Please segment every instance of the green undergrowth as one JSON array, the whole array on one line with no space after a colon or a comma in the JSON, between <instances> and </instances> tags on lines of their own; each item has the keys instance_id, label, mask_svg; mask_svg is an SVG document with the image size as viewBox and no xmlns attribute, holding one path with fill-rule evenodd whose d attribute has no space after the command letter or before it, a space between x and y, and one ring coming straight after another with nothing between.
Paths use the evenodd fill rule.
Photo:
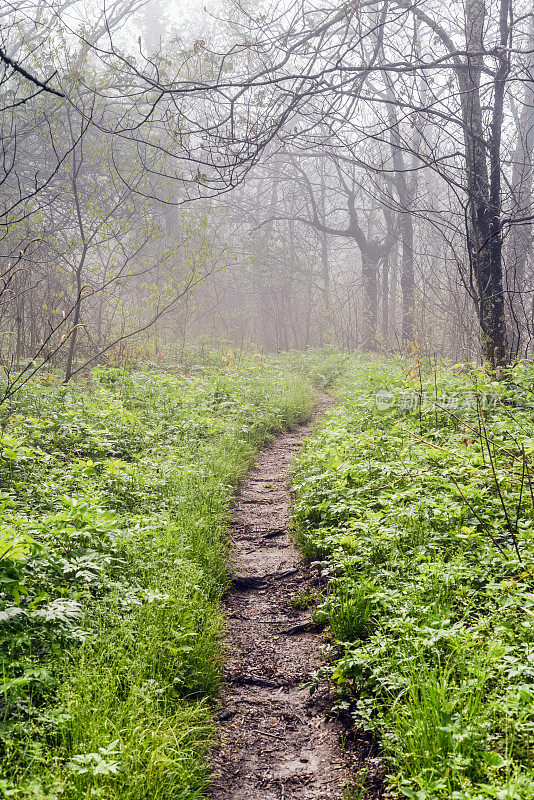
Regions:
<instances>
[{"instance_id":1,"label":"green undergrowth","mask_svg":"<svg viewBox=\"0 0 534 800\"><path fill-rule=\"evenodd\" d=\"M322 351L292 351L272 359L284 369L288 369L295 374L304 376L309 381L319 390L328 390L347 374L352 368L354 364L354 357L348 354Z\"/></svg>"},{"instance_id":2,"label":"green undergrowth","mask_svg":"<svg viewBox=\"0 0 534 800\"><path fill-rule=\"evenodd\" d=\"M212 731L211 703L218 689L221 671L219 646L220 620L218 604L228 580L226 522L231 499L256 450L272 433L309 415L313 400L309 382L269 360L237 359L226 355L217 367L196 368L190 375L99 368L85 386L59 386L52 376L43 376L0 409L0 653L2 664L0 699L0 795L9 798L191 799L202 796L208 776L204 756Z\"/></svg>"},{"instance_id":3,"label":"green undergrowth","mask_svg":"<svg viewBox=\"0 0 534 800\"><path fill-rule=\"evenodd\" d=\"M355 726L373 731L381 743L391 796L431 800L528 800L534 797L534 459L534 364L520 364L499 384L470 365L442 366L416 358L409 363L398 359L353 358L349 371L337 384L338 403L305 446L293 470L295 535L305 554L319 565L327 584L314 614L331 625L330 654L322 671L338 686L338 705L353 716Z\"/></svg>"}]
</instances>

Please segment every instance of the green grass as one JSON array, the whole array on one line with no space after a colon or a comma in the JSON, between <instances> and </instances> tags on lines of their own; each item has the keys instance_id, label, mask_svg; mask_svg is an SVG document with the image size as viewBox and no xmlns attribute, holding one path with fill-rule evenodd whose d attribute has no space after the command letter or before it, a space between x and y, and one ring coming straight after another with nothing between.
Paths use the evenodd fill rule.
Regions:
<instances>
[{"instance_id":1,"label":"green grass","mask_svg":"<svg viewBox=\"0 0 534 800\"><path fill-rule=\"evenodd\" d=\"M317 598L315 591L311 591L307 590L295 595L290 598L290 606L297 610L305 610L314 604Z\"/></svg>"},{"instance_id":2,"label":"green grass","mask_svg":"<svg viewBox=\"0 0 534 800\"><path fill-rule=\"evenodd\" d=\"M505 383L497 384L475 367L435 365L416 358L410 363L388 358L376 360L354 357L346 374L335 385L340 400L302 451L293 472L295 534L306 556L317 562L326 579L326 590L314 614L330 624L332 636L331 660L322 670L338 688L340 706L352 713L355 726L373 730L382 744L388 787L393 796L431 800L527 800L534 797L534 517L532 483L534 476L534 364L518 364ZM378 405L375 395L386 389Z\"/></svg>"},{"instance_id":3,"label":"green grass","mask_svg":"<svg viewBox=\"0 0 534 800\"><path fill-rule=\"evenodd\" d=\"M312 405L310 381L320 387L334 386L340 401L305 446L293 472L295 534L306 556L318 563L326 582L323 596L296 595L290 602L297 608L313 605L313 619L331 625L331 657L322 671L338 687L338 705L353 714L354 725L370 729L381 739L391 795L422 800L533 800L532 733L534 729L534 515L528 471L534 479L533 366L518 365L505 384L495 384L476 368L330 354L310 353L265 359L231 355L188 364L186 376L170 364L138 371L96 370L87 385L63 387L46 375L0 411L0 655L3 661L0 700L0 796L19 798L191 799L204 796L209 778L205 755L213 733L212 709L221 676L219 600L228 583L226 522L231 501L259 446L275 431L307 417ZM366 796L361 782L350 790L353 796ZM476 396L483 397L484 415L478 413Z\"/></svg>"},{"instance_id":4,"label":"green grass","mask_svg":"<svg viewBox=\"0 0 534 800\"><path fill-rule=\"evenodd\" d=\"M19 798L186 799L202 797L209 776L204 757L213 732L212 705L221 676L219 599L228 582L226 525L230 502L258 447L275 431L306 418L314 401L308 380L291 374L281 363L244 359L238 364L228 358L222 368L200 366L187 375L150 371L96 370L88 385L61 387L48 375L3 407L0 470L0 555L0 652L3 670L0 697L0 796Z\"/></svg>"}]
</instances>

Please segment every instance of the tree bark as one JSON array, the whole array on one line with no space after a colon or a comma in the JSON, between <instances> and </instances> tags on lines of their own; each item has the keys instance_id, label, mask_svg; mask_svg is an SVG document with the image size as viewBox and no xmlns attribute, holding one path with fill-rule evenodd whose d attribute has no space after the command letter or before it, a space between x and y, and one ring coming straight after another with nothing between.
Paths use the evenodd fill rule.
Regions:
<instances>
[{"instance_id":1,"label":"tree bark","mask_svg":"<svg viewBox=\"0 0 534 800\"><path fill-rule=\"evenodd\" d=\"M480 92L483 58L481 54L484 49L484 26L486 11L484 0L466 0L466 48L468 52L468 69L457 70L461 93L468 199L467 216L468 220L467 239L476 306L481 332L481 346L484 359L494 368L505 366L509 360L502 261L502 217L500 189L501 169L501 135L503 116L503 97L506 78L508 72L507 31L509 0L501 0L501 53L494 81L495 91L493 118L489 150L490 172L488 168Z\"/></svg>"},{"instance_id":2,"label":"tree bark","mask_svg":"<svg viewBox=\"0 0 534 800\"><path fill-rule=\"evenodd\" d=\"M362 336L361 349L365 352L376 352L377 348L377 320L378 298L378 276L380 257L373 246L361 250L362 274L363 296L362 323Z\"/></svg>"},{"instance_id":3,"label":"tree bark","mask_svg":"<svg viewBox=\"0 0 534 800\"><path fill-rule=\"evenodd\" d=\"M484 40L485 34L486 0L465 0L465 45L467 54L463 59L458 55L456 45L442 25L421 7L404 0L397 0L398 5L410 9L416 18L427 24L440 38L450 52L459 89L464 145L467 233L467 244L470 270L468 288L474 300L479 323L481 347L484 360L497 370L509 362L509 357L502 261L501 140L505 88L509 70L510 42L510 0L501 0L499 16L499 42L492 49L497 65L493 73L493 111L490 129L485 130L481 99L481 78L484 65L484 54L488 49Z\"/></svg>"},{"instance_id":4,"label":"tree bark","mask_svg":"<svg viewBox=\"0 0 534 800\"><path fill-rule=\"evenodd\" d=\"M520 349L528 348L529 342L524 343L525 334L531 336L532 298L525 294L531 287L534 282L532 273L528 270L532 249L532 222L526 220L511 226L506 251L507 270L506 268L507 288L510 296L511 324L511 347L513 356L520 355ZM532 212L532 199L534 187L534 53L531 52L525 65L525 81L521 108L518 115L516 143L512 157L511 189L513 198L512 217L518 219L527 218ZM534 14L530 20L530 38L534 42Z\"/></svg>"},{"instance_id":5,"label":"tree bark","mask_svg":"<svg viewBox=\"0 0 534 800\"><path fill-rule=\"evenodd\" d=\"M76 273L76 281L77 297L73 317L73 328L70 337L65 373L64 382L65 384L69 382L73 374L73 367L77 341L78 327L80 321L82 297L82 281L83 269L87 253L87 247L84 245Z\"/></svg>"},{"instance_id":6,"label":"tree bark","mask_svg":"<svg viewBox=\"0 0 534 800\"><path fill-rule=\"evenodd\" d=\"M415 314L415 277L414 254L414 232L411 208L413 200L413 193L406 177L406 166L402 152L402 145L393 89L390 76L386 74L387 95L390 102L388 106L388 116L390 128L390 141L393 164L395 172L392 179L397 195L400 209L399 214L399 223L401 239L401 273L402 321L401 332L402 344L405 348L410 343L414 343L416 337Z\"/></svg>"}]
</instances>

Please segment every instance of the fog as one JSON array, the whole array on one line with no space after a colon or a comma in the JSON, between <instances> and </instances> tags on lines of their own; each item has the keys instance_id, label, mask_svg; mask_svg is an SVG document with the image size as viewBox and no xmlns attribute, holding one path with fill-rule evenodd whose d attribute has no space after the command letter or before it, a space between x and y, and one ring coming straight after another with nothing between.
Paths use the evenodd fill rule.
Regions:
<instances>
[{"instance_id":1,"label":"fog","mask_svg":"<svg viewBox=\"0 0 534 800\"><path fill-rule=\"evenodd\" d=\"M69 380L95 364L112 360L152 359L194 344L238 347L262 352L317 348L374 353L420 351L459 360L483 361L497 369L531 353L534 333L533 278L534 17L529 0L501 0L358 2L213 3L128 0L87 4L65 0L24 0L3 5L0 83L2 110L0 253L2 269L0 358L9 377L50 365Z\"/></svg>"}]
</instances>

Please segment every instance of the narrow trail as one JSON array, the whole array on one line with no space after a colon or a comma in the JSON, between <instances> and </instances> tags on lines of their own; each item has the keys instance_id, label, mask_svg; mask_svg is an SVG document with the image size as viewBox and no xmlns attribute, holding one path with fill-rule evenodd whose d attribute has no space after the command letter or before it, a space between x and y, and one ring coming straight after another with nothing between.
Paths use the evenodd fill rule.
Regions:
<instances>
[{"instance_id":1,"label":"narrow trail","mask_svg":"<svg viewBox=\"0 0 534 800\"><path fill-rule=\"evenodd\" d=\"M235 581L225 600L226 623L224 637L226 656L225 683L221 697L219 740L211 755L214 773L211 795L215 800L317 800L324 798L342 800L342 787L355 761L362 765L362 755L354 745L342 748L343 727L328 715L328 699L320 692L313 696L301 686L320 665L320 651L323 635L310 627L310 612L294 610L290 604L291 598L317 586L317 576L303 561L288 534L290 499L287 486L287 474L292 458L314 423L334 401L322 394L313 417L308 423L279 436L261 452L237 499L233 516L233 562ZM376 771L376 766L366 761L366 766Z\"/></svg>"}]
</instances>

